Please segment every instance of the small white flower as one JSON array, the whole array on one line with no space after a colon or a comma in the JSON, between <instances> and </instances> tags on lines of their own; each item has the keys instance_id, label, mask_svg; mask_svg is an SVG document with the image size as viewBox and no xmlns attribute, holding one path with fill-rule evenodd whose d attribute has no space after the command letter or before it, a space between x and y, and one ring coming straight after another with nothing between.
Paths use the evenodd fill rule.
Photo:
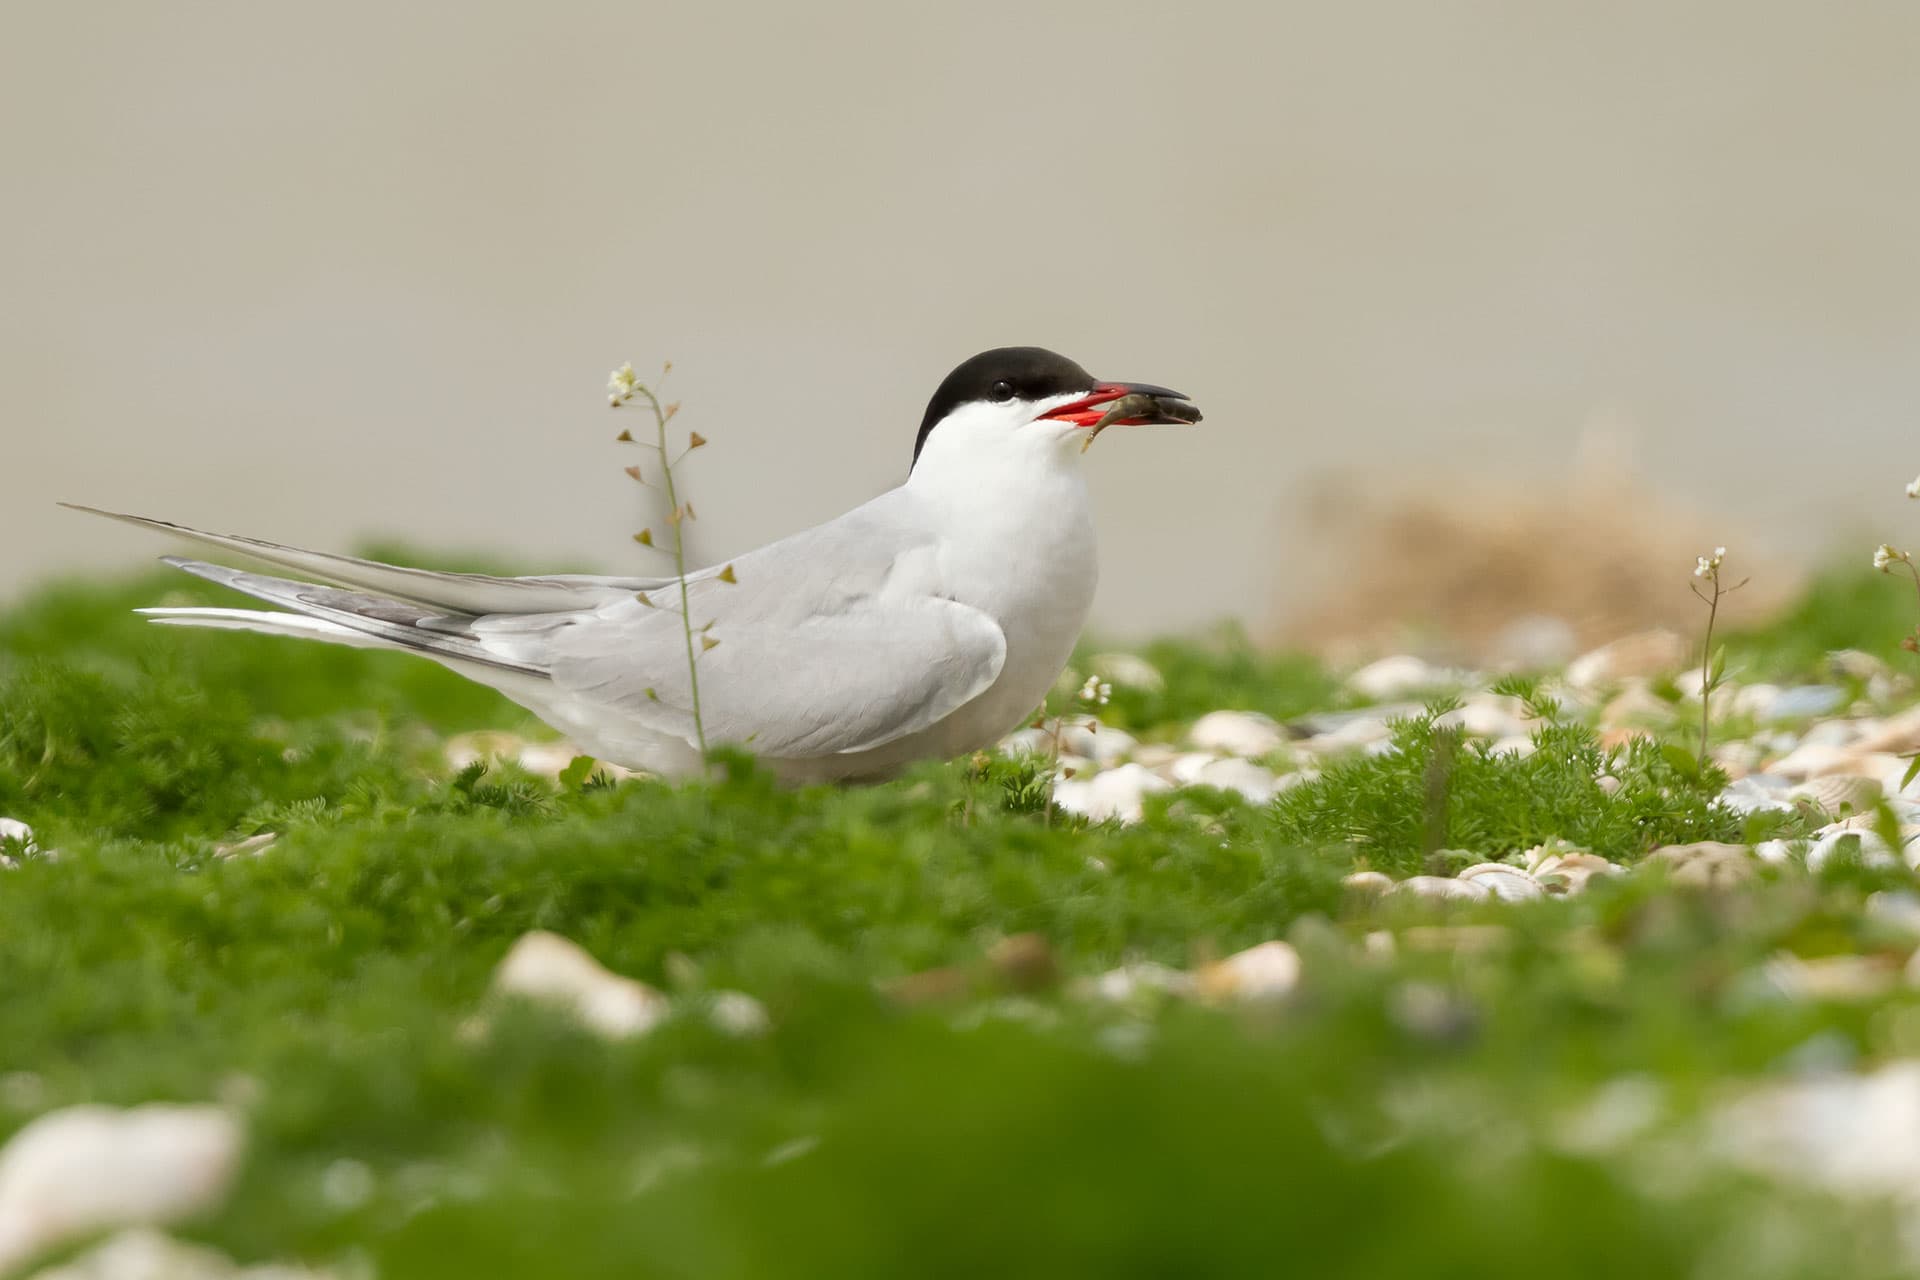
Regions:
<instances>
[{"instance_id":1,"label":"small white flower","mask_svg":"<svg viewBox=\"0 0 1920 1280\"><path fill-rule=\"evenodd\" d=\"M1908 553L1899 550L1888 544L1882 544L1874 550L1873 565L1876 570L1889 573L1894 564L1906 562L1910 559Z\"/></svg>"},{"instance_id":2,"label":"small white flower","mask_svg":"<svg viewBox=\"0 0 1920 1280\"><path fill-rule=\"evenodd\" d=\"M1112 687L1110 683L1100 680L1098 676L1089 676L1079 691L1078 696L1081 701L1094 705L1107 705L1111 699Z\"/></svg>"},{"instance_id":3,"label":"small white flower","mask_svg":"<svg viewBox=\"0 0 1920 1280\"><path fill-rule=\"evenodd\" d=\"M1697 557L1694 575L1699 578L1711 578L1716 576L1728 550L1723 545L1715 548L1713 555Z\"/></svg>"},{"instance_id":4,"label":"small white flower","mask_svg":"<svg viewBox=\"0 0 1920 1280\"><path fill-rule=\"evenodd\" d=\"M1905 486L1905 495L1911 499L1920 499L1920 478L1916 478Z\"/></svg>"},{"instance_id":5,"label":"small white flower","mask_svg":"<svg viewBox=\"0 0 1920 1280\"><path fill-rule=\"evenodd\" d=\"M631 362L626 362L610 374L608 385L610 405L617 405L631 398L639 384Z\"/></svg>"}]
</instances>

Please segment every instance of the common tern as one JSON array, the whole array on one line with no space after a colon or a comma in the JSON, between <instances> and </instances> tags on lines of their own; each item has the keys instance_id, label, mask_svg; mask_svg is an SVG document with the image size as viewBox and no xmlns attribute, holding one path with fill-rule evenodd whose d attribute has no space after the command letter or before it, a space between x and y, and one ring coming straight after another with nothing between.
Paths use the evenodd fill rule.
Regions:
<instances>
[{"instance_id":1,"label":"common tern","mask_svg":"<svg viewBox=\"0 0 1920 1280\"><path fill-rule=\"evenodd\" d=\"M697 658L702 722L708 742L741 745L788 782L880 779L917 760L954 757L995 743L1039 707L1068 660L1093 600L1097 574L1095 536L1081 456L1093 426L1199 422L1200 414L1181 394L1153 385L1096 380L1075 362L1038 347L991 349L960 364L937 388L922 419L906 481L838 518L734 558L727 579L718 566L688 574L690 616L716 643ZM275 610L199 607L142 609L157 623L266 633L423 655L514 700L599 759L654 773L683 776L701 769L682 617L642 596L676 587L679 579L588 575L506 577L405 568L84 507L80 509L199 541L300 575L281 578L173 556L164 562L279 607ZM1126 397L1128 413L1116 421L1107 408Z\"/></svg>"}]
</instances>

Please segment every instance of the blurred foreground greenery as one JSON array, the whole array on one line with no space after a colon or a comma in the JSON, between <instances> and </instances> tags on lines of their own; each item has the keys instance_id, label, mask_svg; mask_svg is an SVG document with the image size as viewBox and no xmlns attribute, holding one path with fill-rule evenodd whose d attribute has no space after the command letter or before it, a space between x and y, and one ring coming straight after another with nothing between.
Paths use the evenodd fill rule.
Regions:
<instances>
[{"instance_id":1,"label":"blurred foreground greenery","mask_svg":"<svg viewBox=\"0 0 1920 1280\"><path fill-rule=\"evenodd\" d=\"M1765 1181L1711 1158L1707 1117L1731 1089L1807 1065L1865 1065L1920 1050L1920 1001L1903 991L1858 1001L1786 1000L1757 977L1772 956L1889 952L1897 945L1861 906L1875 889L1912 888L1912 873L1836 863L1818 875L1770 870L1739 891L1699 893L1644 870L1570 897L1514 906L1370 898L1340 886L1357 864L1417 873L1444 847L1498 856L1559 835L1627 864L1662 842L1740 838L1744 827L1654 749L1614 757L1618 794L1592 786L1601 748L1579 724L1547 726L1527 759L1463 751L1449 797L1431 802L1432 717L1403 725L1398 751L1341 765L1262 810L1208 789L1155 798L1144 824L1092 826L1031 811L1021 765L931 765L882 788L783 791L738 759L714 782L559 785L506 766L457 772L444 763L444 734L487 727L541 733L519 709L422 661L295 642L148 627L133 605L228 600L165 574L104 587L57 586L0 612L0 814L29 822L58 859L28 858L0 880L0 1139L49 1107L84 1101L242 1099L252 1140L240 1186L224 1211L182 1230L247 1260L291 1258L396 1276L1619 1276L1888 1276L1907 1273L1893 1211ZM498 1009L486 1036L471 1033L494 964L529 929L551 929L675 997L676 1016L645 1038L607 1044L534 1007ZM1150 647L1167 690L1117 692L1113 719L1150 738L1218 706L1289 716L1336 704L1340 686L1316 664L1225 640ZM1207 1005L1142 991L1105 1001L1080 989L1103 971L1148 961L1184 969L1276 937L1304 958L1302 988L1284 1003ZM1741 662L1790 678L1841 646L1892 652L1909 619L1851 578L1817 587L1818 603L1735 643ZM1585 1117L1624 1080L1655 1102L1631 1131L1596 1135ZM771 1015L764 1035L728 1034L705 1011L720 990L750 992ZM1059 975L1003 972L986 958L1005 936L1046 938ZM945 998L903 999L900 980L946 965L963 977ZM280 837L261 857L218 858L217 847L269 830Z\"/></svg>"}]
</instances>

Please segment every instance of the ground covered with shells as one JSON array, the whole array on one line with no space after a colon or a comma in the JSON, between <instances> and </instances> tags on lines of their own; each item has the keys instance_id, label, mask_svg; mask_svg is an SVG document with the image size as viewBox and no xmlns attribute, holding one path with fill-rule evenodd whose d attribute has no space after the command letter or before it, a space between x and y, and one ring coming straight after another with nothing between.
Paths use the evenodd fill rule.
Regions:
<instances>
[{"instance_id":1,"label":"ground covered with shells","mask_svg":"<svg viewBox=\"0 0 1920 1280\"><path fill-rule=\"evenodd\" d=\"M1919 830L1920 666L1899 648L1912 605L1883 578L1834 577L1768 628L1731 637L1702 762L1697 638L1646 632L1585 655L1537 653L1533 669L1475 672L1399 655L1354 670L1258 652L1229 636L1081 655L1048 720L992 752L866 789L783 791L736 758L709 784L670 786L579 761L514 708L419 661L256 638L149 630L126 612L163 594L212 602L168 578L40 592L0 615L0 1275L165 1276L1422 1275L1896 1276L1920 1266L1920 886L1911 867Z\"/></svg>"}]
</instances>

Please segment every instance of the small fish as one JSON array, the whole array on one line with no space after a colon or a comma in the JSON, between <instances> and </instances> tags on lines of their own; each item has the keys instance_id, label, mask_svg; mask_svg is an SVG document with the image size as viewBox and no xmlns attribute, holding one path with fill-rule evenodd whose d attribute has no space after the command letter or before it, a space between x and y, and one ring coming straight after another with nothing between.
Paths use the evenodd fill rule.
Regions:
<instances>
[{"instance_id":1,"label":"small fish","mask_svg":"<svg viewBox=\"0 0 1920 1280\"><path fill-rule=\"evenodd\" d=\"M1143 393L1132 393L1115 400L1101 417L1088 428L1088 434L1082 445L1082 453L1090 448L1099 434L1109 426L1119 422L1138 419L1153 422L1197 422L1199 418L1198 410L1183 401L1158 397Z\"/></svg>"}]
</instances>

